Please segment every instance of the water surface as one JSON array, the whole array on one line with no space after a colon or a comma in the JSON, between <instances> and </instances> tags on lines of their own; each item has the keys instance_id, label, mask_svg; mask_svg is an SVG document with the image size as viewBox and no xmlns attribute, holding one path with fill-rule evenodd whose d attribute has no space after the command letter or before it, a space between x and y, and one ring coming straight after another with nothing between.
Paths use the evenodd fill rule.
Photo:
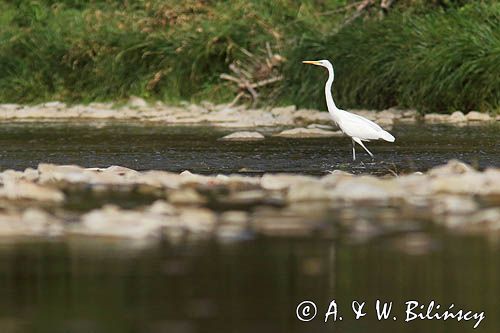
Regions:
<instances>
[{"instance_id":1,"label":"water surface","mask_svg":"<svg viewBox=\"0 0 500 333\"><path fill-rule=\"evenodd\" d=\"M111 165L120 165L139 170L155 169L179 172L185 170L200 173L228 173L241 172L252 173L275 172L289 172L315 174L324 174L331 170L340 169L358 173L373 173L380 174L410 171L424 171L434 166L445 163L450 159L459 159L481 168L489 166L500 166L500 124L461 127L441 125L398 125L391 131L397 139L395 143L373 142L366 144L376 157L374 161L357 145L357 161L353 162L350 138L292 139L269 137L259 142L223 142L217 140L232 130L204 127L173 127L157 125L146 126L130 123L102 122L83 123L0 123L0 168L23 169L27 167L36 167L39 163L76 164L89 167L105 167ZM268 135L269 130L261 129Z\"/></svg>"},{"instance_id":2,"label":"water surface","mask_svg":"<svg viewBox=\"0 0 500 333\"><path fill-rule=\"evenodd\" d=\"M329 227L310 237L250 237L243 241L192 240L166 241L150 244L100 239L24 240L0 240L0 332L88 333L157 332L340 332L500 332L500 275L498 237L454 235L407 216L400 216L399 223L386 222L394 227L391 232L367 238L336 234L331 237L323 235ZM292 172L322 175L336 168L358 173L383 174L426 170L454 158L462 160L480 168L500 165L500 125L494 124L485 126L401 125L390 131L398 138L395 143L376 142L368 145L376 158L374 162L358 148L358 161L352 163L350 141L346 138L309 139L287 139L270 137L258 142L222 142L217 139L232 131L203 127L143 126L129 123L89 122L85 123L4 123L0 125L0 168L22 170L42 163L75 164L89 167L119 165L139 170L158 169L178 172L184 170L201 173L234 173ZM485 312L486 318L476 331L472 322L416 321L404 324L404 301L417 300L425 304L433 300L447 308L453 302L457 308ZM295 308L303 300L312 300L318 305L318 316L312 322L302 323L295 317ZM378 322L373 311L375 299L394 302L396 321ZM321 320L331 299L336 299L344 321L326 324ZM362 320L355 321L349 306L353 300L366 301L368 315ZM81 201L91 208L99 204L82 195L67 204L67 208L82 207ZM377 219L370 210L357 206L356 213L370 223ZM130 198L113 197L99 200L108 202L122 201L121 206L134 205ZM338 222L333 211L330 220L325 222L332 225Z\"/></svg>"}]
</instances>

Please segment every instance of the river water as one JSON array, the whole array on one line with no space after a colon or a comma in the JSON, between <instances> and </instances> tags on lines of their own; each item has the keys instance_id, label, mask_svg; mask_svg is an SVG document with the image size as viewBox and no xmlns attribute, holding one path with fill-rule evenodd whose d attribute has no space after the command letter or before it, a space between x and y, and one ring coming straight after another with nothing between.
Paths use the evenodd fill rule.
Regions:
<instances>
[{"instance_id":1,"label":"river water","mask_svg":"<svg viewBox=\"0 0 500 333\"><path fill-rule=\"evenodd\" d=\"M372 142L366 144L375 156L374 161L357 145L357 162L352 161L351 141L347 138L291 139L272 137L256 142L222 142L217 140L232 131L205 127L184 127L144 126L127 123L60 123L34 124L26 123L0 124L0 167L18 169L36 167L38 163L76 164L90 167L120 165L139 170L153 169L175 171L189 170L196 173L233 173L238 171L247 173L284 172L323 174L336 169L340 169L357 173L369 173L380 174L413 171L424 171L434 166L445 163L450 159L459 159L481 168L489 166L500 166L500 125L459 127L441 125L423 126L408 125L397 126L391 131L396 137L396 143Z\"/></svg>"},{"instance_id":2,"label":"river water","mask_svg":"<svg viewBox=\"0 0 500 333\"><path fill-rule=\"evenodd\" d=\"M255 237L240 241L194 240L176 242L160 241L153 244L95 239L43 240L0 240L0 332L175 332L184 333L207 332L469 332L500 332L500 244L498 235L457 235L428 224L418 228L365 239L346 237ZM426 170L455 157L481 168L500 165L500 125L460 127L446 126L398 126L392 131L397 138L396 144L373 143L368 146L377 158L373 162L358 148L358 162L351 162L350 140L343 138L297 140L275 138L249 143L223 142L216 140L229 131L206 128L187 128L108 123L84 123L78 124L2 124L0 132L0 161L2 169L34 167L41 162L103 167L115 164L141 170L155 169L209 173L229 173L296 172L320 175L337 168L358 173L384 174ZM405 303L411 299L426 304L433 300L447 310L453 302L455 310L485 311L485 318L474 331L474 321L405 320ZM303 322L296 318L296 306L304 300L314 301L319 312L313 321ZM394 304L388 321L378 321L375 314L376 299ZM324 323L324 315L331 300L336 300L342 321ZM365 303L365 317L355 321L351 305L354 300Z\"/></svg>"}]
</instances>

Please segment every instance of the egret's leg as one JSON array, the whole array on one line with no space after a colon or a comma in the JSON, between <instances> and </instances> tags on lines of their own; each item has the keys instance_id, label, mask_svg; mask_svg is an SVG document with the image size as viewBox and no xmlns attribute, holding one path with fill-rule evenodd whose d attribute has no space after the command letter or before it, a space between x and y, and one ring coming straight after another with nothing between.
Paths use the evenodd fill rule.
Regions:
<instances>
[{"instance_id":1,"label":"egret's leg","mask_svg":"<svg viewBox=\"0 0 500 333\"><path fill-rule=\"evenodd\" d=\"M355 150L355 143L353 139L351 139L352 143L352 149L353 157L353 161L357 160L356 159Z\"/></svg>"},{"instance_id":2,"label":"egret's leg","mask_svg":"<svg viewBox=\"0 0 500 333\"><path fill-rule=\"evenodd\" d=\"M364 145L361 140L357 138L353 138L354 141L363 147L372 158L374 158L374 156Z\"/></svg>"}]
</instances>

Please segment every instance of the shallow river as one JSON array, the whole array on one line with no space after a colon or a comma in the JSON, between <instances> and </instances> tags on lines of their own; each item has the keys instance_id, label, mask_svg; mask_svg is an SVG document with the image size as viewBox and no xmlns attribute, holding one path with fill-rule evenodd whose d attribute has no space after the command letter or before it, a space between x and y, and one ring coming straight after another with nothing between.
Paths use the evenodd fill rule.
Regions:
<instances>
[{"instance_id":1,"label":"shallow river","mask_svg":"<svg viewBox=\"0 0 500 333\"><path fill-rule=\"evenodd\" d=\"M345 237L256 237L229 243L212 240L184 241L174 244L165 241L153 244L85 239L59 241L0 240L0 332L175 332L184 333L207 332L492 332L500 332L500 245L498 235L454 235L424 223L417 228L368 239ZM231 173L294 172L322 174L335 169L374 174L425 170L455 157L479 167L500 166L500 125L462 127L443 126L396 126L392 132L397 138L396 144L372 143L368 146L377 158L373 162L358 148L358 162L351 162L350 140L343 138L296 140L275 138L249 143L221 142L216 140L229 132L207 128L188 128L95 123L69 126L62 124L0 124L0 167L19 169L34 167L40 162L94 166L122 165L141 170L155 169L209 173ZM405 323L405 301L416 300L426 305L434 299L445 310L453 303L456 310L484 311L486 317L474 331L475 321L442 321L416 320ZM296 316L296 306L306 299L317 304L317 317L309 322L300 322ZM394 304L390 319L379 323L375 314L375 303L377 299ZM323 323L329 302L335 298L342 321ZM366 303L364 317L355 321L351 306L353 300ZM412 221L400 221L404 226Z\"/></svg>"},{"instance_id":2,"label":"shallow river","mask_svg":"<svg viewBox=\"0 0 500 333\"><path fill-rule=\"evenodd\" d=\"M90 123L69 126L63 123L29 125L31 124L0 124L0 168L23 169L27 167L36 167L39 162L66 164L76 164L89 167L119 165L139 170L152 169L175 171L189 170L198 173L231 173L241 171L249 173L278 172L294 172L314 174L323 174L336 168L358 173L373 173L380 174L409 171L423 171L454 158L470 163L478 167L500 166L500 125L459 127L442 125L424 126L397 126L391 131L396 137L396 143L373 142L366 144L375 156L374 161L357 145L357 162L352 161L351 144L349 138L291 139L271 137L259 142L222 142L217 139L232 131L201 127L187 127L143 126L130 124Z\"/></svg>"}]
</instances>

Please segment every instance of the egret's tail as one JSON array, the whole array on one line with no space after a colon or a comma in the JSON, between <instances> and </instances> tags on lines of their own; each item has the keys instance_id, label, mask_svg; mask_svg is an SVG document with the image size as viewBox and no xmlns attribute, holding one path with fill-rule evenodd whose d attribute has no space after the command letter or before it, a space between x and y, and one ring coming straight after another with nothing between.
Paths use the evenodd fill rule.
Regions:
<instances>
[{"instance_id":1,"label":"egret's tail","mask_svg":"<svg viewBox=\"0 0 500 333\"><path fill-rule=\"evenodd\" d=\"M395 137L388 132L387 131L383 131L381 135L381 138L386 141L390 142L394 142L395 141Z\"/></svg>"}]
</instances>

